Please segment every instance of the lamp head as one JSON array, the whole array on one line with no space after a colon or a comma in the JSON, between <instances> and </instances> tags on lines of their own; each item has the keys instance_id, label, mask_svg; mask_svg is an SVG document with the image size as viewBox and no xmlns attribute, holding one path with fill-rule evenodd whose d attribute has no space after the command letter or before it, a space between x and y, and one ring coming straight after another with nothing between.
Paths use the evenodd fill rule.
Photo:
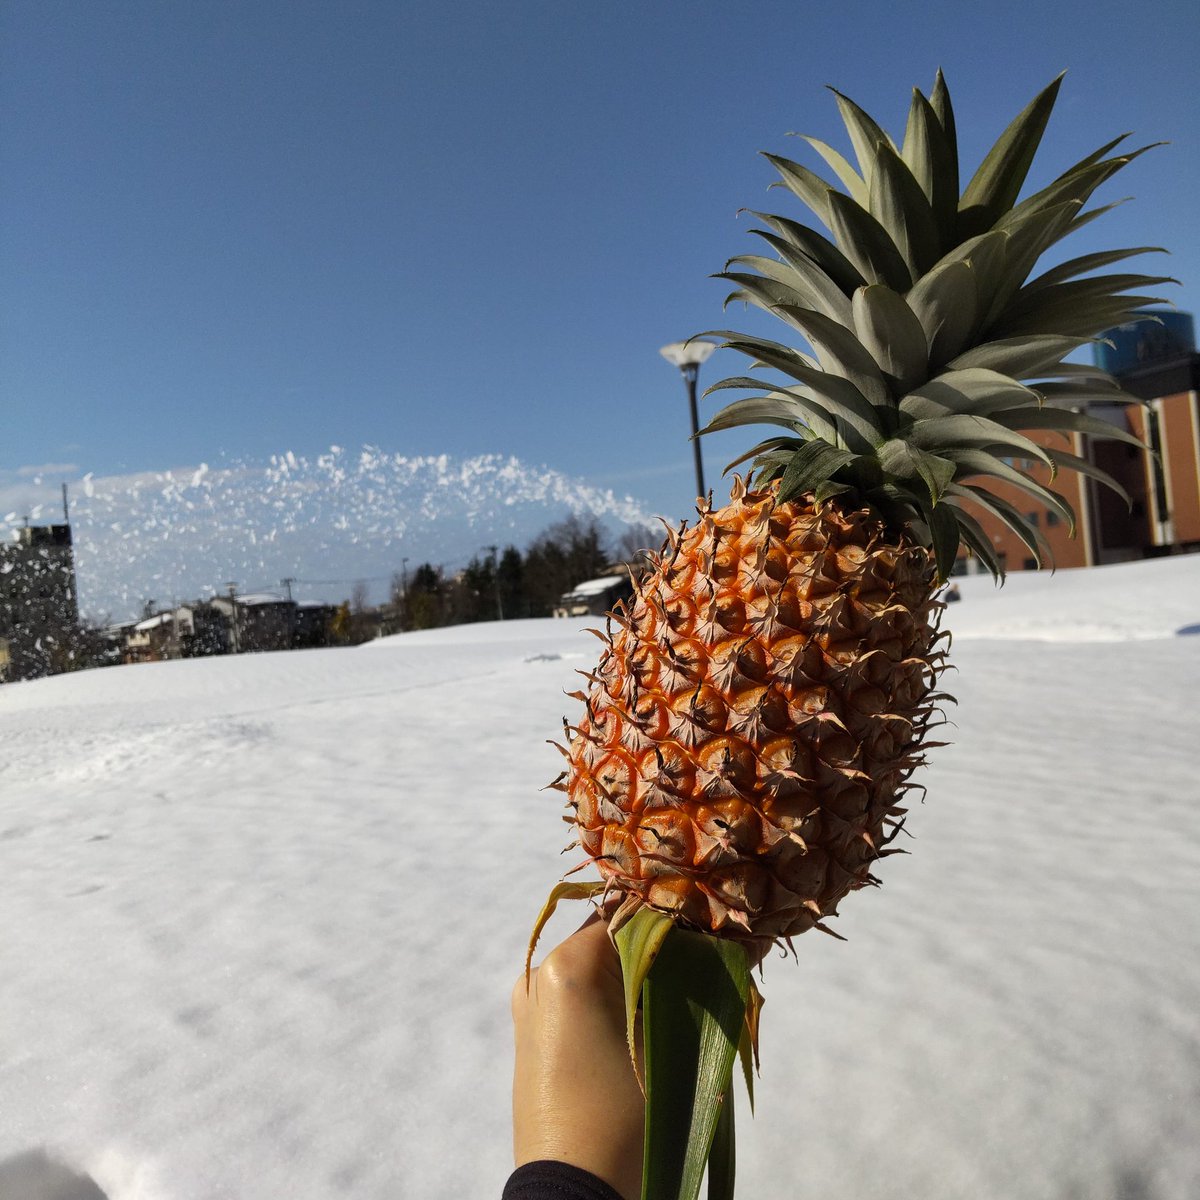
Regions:
<instances>
[{"instance_id":1,"label":"lamp head","mask_svg":"<svg viewBox=\"0 0 1200 1200\"><path fill-rule=\"evenodd\" d=\"M666 360L685 370L690 367L698 367L710 356L716 347L714 343L697 339L692 341L675 342L662 347L659 352Z\"/></svg>"}]
</instances>

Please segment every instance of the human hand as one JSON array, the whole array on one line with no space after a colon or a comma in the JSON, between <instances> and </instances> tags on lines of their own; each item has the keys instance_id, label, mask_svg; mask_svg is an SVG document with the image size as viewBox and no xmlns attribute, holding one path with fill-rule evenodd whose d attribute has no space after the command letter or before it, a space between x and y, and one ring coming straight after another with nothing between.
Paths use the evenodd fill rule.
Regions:
<instances>
[{"instance_id":1,"label":"human hand","mask_svg":"<svg viewBox=\"0 0 1200 1200\"><path fill-rule=\"evenodd\" d=\"M626 1034L624 992L619 959L603 922L595 918L555 948L531 975L528 989L523 975L513 989L512 1004L516 1050L513 1093L514 1165L542 1160L560 1161L591 1172L617 1190L627 1200L640 1198L645 1102L631 1063Z\"/></svg>"}]
</instances>

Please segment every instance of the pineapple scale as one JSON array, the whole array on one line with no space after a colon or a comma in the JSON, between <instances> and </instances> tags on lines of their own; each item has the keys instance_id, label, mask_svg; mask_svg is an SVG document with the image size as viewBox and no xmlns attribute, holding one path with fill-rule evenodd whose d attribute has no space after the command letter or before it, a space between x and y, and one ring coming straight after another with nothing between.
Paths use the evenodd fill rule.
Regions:
<instances>
[{"instance_id":1,"label":"pineapple scale","mask_svg":"<svg viewBox=\"0 0 1200 1200\"><path fill-rule=\"evenodd\" d=\"M849 891L876 882L870 871L902 826L901 797L909 790L942 697L935 689L944 659L931 555L923 547L888 539L877 517L803 499L778 504L773 488L748 492L739 478L729 504L716 511L704 504L695 527L672 531L629 606L615 610L588 693L574 693L586 706L567 751L566 792L579 843L607 883L602 906L618 925L643 905L665 912L694 929L755 941L788 938L822 924Z\"/></svg>"}]
</instances>

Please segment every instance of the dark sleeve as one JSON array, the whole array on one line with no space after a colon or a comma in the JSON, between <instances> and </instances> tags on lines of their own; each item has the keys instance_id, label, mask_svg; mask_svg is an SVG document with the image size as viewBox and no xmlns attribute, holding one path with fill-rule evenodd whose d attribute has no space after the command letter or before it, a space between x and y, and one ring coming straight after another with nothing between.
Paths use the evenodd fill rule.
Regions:
<instances>
[{"instance_id":1,"label":"dark sleeve","mask_svg":"<svg viewBox=\"0 0 1200 1200\"><path fill-rule=\"evenodd\" d=\"M597 1177L579 1168L557 1161L537 1161L520 1166L510 1177L504 1189L502 1200L622 1200L621 1196L609 1185Z\"/></svg>"}]
</instances>

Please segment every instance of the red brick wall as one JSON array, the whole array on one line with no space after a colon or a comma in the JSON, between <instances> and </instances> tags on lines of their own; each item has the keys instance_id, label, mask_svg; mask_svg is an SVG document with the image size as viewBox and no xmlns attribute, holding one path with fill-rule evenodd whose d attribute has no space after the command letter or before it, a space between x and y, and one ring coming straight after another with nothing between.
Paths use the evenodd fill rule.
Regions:
<instances>
[{"instance_id":1,"label":"red brick wall","mask_svg":"<svg viewBox=\"0 0 1200 1200\"><path fill-rule=\"evenodd\" d=\"M1196 393L1181 393L1165 397L1158 403L1163 447L1163 463L1166 474L1174 536L1176 542L1200 542L1200 436Z\"/></svg>"},{"instance_id":2,"label":"red brick wall","mask_svg":"<svg viewBox=\"0 0 1200 1200\"><path fill-rule=\"evenodd\" d=\"M1052 483L1049 469L1040 463L1023 468L1037 482L1059 494L1076 513L1077 537L1071 538L1068 524L1033 497L1011 484L993 479L986 480L987 488L1029 517L1049 544L1053 557L1053 565L1062 568L1090 565L1087 532L1087 502L1081 477L1074 472L1062 471ZM1030 568L1032 555L1021 539L999 520L973 507L972 512L990 536L998 553L1003 554L1006 570L1012 571ZM1057 448L1080 456L1079 438L1071 435L1069 443L1064 435L1046 431L1035 431L1028 434L1031 440L1052 450Z\"/></svg>"}]
</instances>

